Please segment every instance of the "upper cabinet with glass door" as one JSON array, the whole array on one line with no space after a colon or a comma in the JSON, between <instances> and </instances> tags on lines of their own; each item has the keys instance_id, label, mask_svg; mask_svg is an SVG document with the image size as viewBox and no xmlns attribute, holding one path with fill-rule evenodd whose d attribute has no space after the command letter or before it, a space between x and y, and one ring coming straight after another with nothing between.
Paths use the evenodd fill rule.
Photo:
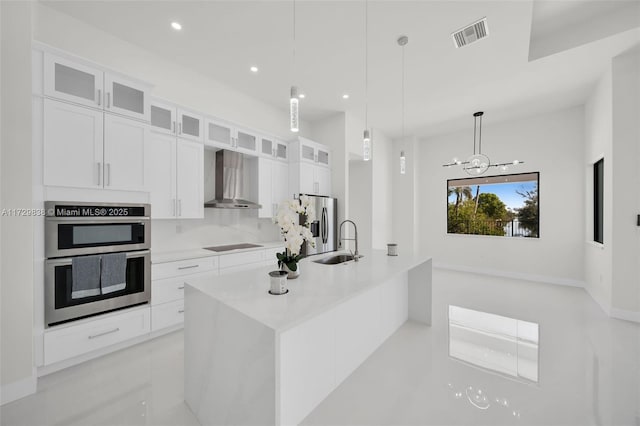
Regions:
<instances>
[{"instance_id":1,"label":"upper cabinet with glass door","mask_svg":"<svg viewBox=\"0 0 640 426\"><path fill-rule=\"evenodd\" d=\"M57 56L49 53L44 53L44 94L47 96L83 105L103 109L103 84L104 72L97 68L92 67Z\"/></svg>"},{"instance_id":2,"label":"upper cabinet with glass door","mask_svg":"<svg viewBox=\"0 0 640 426\"><path fill-rule=\"evenodd\" d=\"M232 149L235 141L235 131L234 126L224 121L212 118L206 118L205 123L205 138L204 142L206 146L224 149Z\"/></svg>"},{"instance_id":3,"label":"upper cabinet with glass door","mask_svg":"<svg viewBox=\"0 0 640 426\"><path fill-rule=\"evenodd\" d=\"M103 70L96 66L70 59L47 52L44 53L44 94L49 97L104 110L145 121L149 121L149 94L151 86L147 84L113 72Z\"/></svg>"},{"instance_id":4,"label":"upper cabinet with glass door","mask_svg":"<svg viewBox=\"0 0 640 426\"><path fill-rule=\"evenodd\" d=\"M176 106L158 99L152 99L150 103L150 118L151 130L159 133L163 133L172 135L176 135Z\"/></svg>"},{"instance_id":5,"label":"upper cabinet with glass door","mask_svg":"<svg viewBox=\"0 0 640 426\"><path fill-rule=\"evenodd\" d=\"M150 87L145 84L117 74L111 73L105 73L104 82L104 88L105 92L104 105L105 110L115 113L147 121L149 120L149 93Z\"/></svg>"},{"instance_id":6,"label":"upper cabinet with glass door","mask_svg":"<svg viewBox=\"0 0 640 426\"><path fill-rule=\"evenodd\" d=\"M258 143L259 137L256 133L250 130L241 128L236 128L235 146L235 150L241 152L252 155L257 155L259 151Z\"/></svg>"},{"instance_id":7,"label":"upper cabinet with glass door","mask_svg":"<svg viewBox=\"0 0 640 426\"><path fill-rule=\"evenodd\" d=\"M302 137L299 137L290 143L289 142L290 154L290 161L297 162L306 162L329 167L331 166L330 149L324 145L315 142Z\"/></svg>"},{"instance_id":8,"label":"upper cabinet with glass door","mask_svg":"<svg viewBox=\"0 0 640 426\"><path fill-rule=\"evenodd\" d=\"M202 115L182 108L177 108L177 135L181 138L187 139L199 142L203 142L203 124L204 120Z\"/></svg>"},{"instance_id":9,"label":"upper cabinet with glass door","mask_svg":"<svg viewBox=\"0 0 640 426\"><path fill-rule=\"evenodd\" d=\"M259 152L260 156L268 158L272 158L286 162L288 159L288 144L275 138L268 136L260 136L259 139Z\"/></svg>"}]
</instances>

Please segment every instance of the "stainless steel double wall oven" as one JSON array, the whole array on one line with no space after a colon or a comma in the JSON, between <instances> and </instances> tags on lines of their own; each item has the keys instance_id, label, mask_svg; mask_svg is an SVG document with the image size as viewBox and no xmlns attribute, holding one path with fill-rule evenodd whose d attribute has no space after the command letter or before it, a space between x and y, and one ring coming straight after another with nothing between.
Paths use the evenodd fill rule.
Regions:
<instances>
[{"instance_id":1,"label":"stainless steel double wall oven","mask_svg":"<svg viewBox=\"0 0 640 426\"><path fill-rule=\"evenodd\" d=\"M151 288L150 243L150 204L130 204L63 202L47 201L45 205L45 321L47 327L66 322L114 310L150 302ZM102 292L98 287L95 294L84 297L73 295L74 289L83 283L74 282L73 263L79 264L78 257L93 256L99 263L100 257L120 252L124 270L125 282L118 291ZM89 276L90 280L100 280L99 276ZM93 270L84 274L96 274L101 272Z\"/></svg>"}]
</instances>

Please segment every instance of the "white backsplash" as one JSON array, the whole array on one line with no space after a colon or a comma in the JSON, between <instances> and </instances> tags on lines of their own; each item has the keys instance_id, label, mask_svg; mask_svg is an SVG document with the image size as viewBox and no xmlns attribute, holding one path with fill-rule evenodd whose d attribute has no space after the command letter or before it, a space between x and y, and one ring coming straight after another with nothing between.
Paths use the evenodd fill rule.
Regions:
<instances>
[{"instance_id":1,"label":"white backsplash","mask_svg":"<svg viewBox=\"0 0 640 426\"><path fill-rule=\"evenodd\" d=\"M277 241L282 239L278 227L269 219L258 219L258 210L223 209L205 208L205 219L161 220L152 220L152 233L151 242L153 251L164 251L185 250L220 245L243 243L256 243Z\"/></svg>"}]
</instances>

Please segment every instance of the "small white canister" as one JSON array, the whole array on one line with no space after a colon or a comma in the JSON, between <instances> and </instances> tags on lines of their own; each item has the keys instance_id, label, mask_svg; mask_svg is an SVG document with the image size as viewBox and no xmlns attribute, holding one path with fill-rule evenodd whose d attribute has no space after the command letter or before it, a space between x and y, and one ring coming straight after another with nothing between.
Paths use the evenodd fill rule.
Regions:
<instances>
[{"instance_id":1,"label":"small white canister","mask_svg":"<svg viewBox=\"0 0 640 426\"><path fill-rule=\"evenodd\" d=\"M398 256L397 248L397 244L395 243L389 243L388 245L387 243L388 251L388 256Z\"/></svg>"},{"instance_id":2,"label":"small white canister","mask_svg":"<svg viewBox=\"0 0 640 426\"><path fill-rule=\"evenodd\" d=\"M269 293L275 295L279 295L284 294L288 292L287 285L287 280L288 272L281 270L269 272L270 280L270 288Z\"/></svg>"}]
</instances>

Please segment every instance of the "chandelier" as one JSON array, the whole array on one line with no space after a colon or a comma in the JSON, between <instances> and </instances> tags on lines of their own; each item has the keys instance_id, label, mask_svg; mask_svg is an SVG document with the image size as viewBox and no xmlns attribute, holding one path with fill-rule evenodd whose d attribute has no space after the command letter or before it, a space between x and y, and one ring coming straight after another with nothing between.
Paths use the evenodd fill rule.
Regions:
<instances>
[{"instance_id":1,"label":"chandelier","mask_svg":"<svg viewBox=\"0 0 640 426\"><path fill-rule=\"evenodd\" d=\"M484 173L491 167L495 167L500 168L501 171L507 171L510 166L514 166L525 163L523 161L515 160L505 163L498 163L492 164L488 156L483 154L481 150L482 126L482 120L483 112L476 112L473 114L474 120L474 147L473 154L466 161L462 161L457 158L453 158L451 162L443 165L443 167L462 166L463 170L468 174L474 176L480 175Z\"/></svg>"}]
</instances>

